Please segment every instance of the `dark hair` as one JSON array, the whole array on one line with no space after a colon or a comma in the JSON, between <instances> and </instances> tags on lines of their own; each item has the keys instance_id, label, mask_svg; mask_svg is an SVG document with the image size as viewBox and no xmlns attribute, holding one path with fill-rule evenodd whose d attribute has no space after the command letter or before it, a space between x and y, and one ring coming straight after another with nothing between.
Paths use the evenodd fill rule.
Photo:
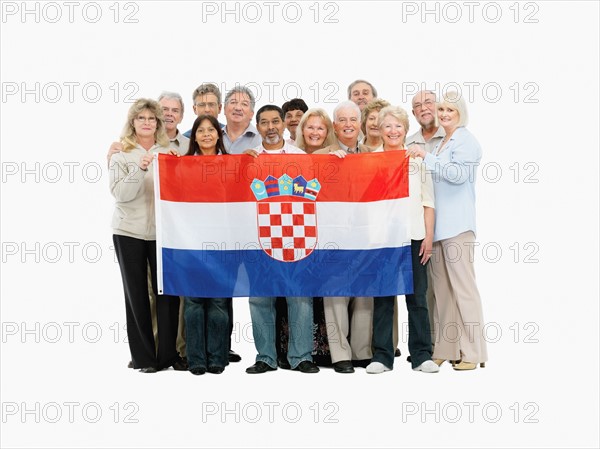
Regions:
<instances>
[{"instance_id":1,"label":"dark hair","mask_svg":"<svg viewBox=\"0 0 600 449\"><path fill-rule=\"evenodd\" d=\"M259 123L260 116L262 112L271 111L277 111L279 115L282 120L285 120L283 110L279 107L275 105L264 105L257 111L256 116L256 122Z\"/></svg>"},{"instance_id":2,"label":"dark hair","mask_svg":"<svg viewBox=\"0 0 600 449\"><path fill-rule=\"evenodd\" d=\"M308 110L308 106L306 104L302 99L298 98L294 98L286 102L282 105L282 108L284 115L289 111L300 110L304 113Z\"/></svg>"},{"instance_id":3,"label":"dark hair","mask_svg":"<svg viewBox=\"0 0 600 449\"><path fill-rule=\"evenodd\" d=\"M223 138L223 133L220 125L217 119L210 115L204 114L198 116L194 122L192 127L188 152L184 155L188 156L192 156L198 154L202 154L199 146L196 140L196 133L202 121L208 120L217 131L218 135L218 139L216 145L217 154L228 154L224 147Z\"/></svg>"}]
</instances>

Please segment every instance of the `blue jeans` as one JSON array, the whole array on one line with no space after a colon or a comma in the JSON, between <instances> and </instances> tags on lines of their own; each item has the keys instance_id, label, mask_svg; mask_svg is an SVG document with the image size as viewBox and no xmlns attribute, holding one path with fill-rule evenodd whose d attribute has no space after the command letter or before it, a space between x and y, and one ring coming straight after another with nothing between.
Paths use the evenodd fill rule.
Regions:
<instances>
[{"instance_id":1,"label":"blue jeans","mask_svg":"<svg viewBox=\"0 0 600 449\"><path fill-rule=\"evenodd\" d=\"M229 337L229 321L228 302L229 298L205 298L185 297L184 315L186 330L186 350L189 368L225 367L228 363Z\"/></svg>"},{"instance_id":2,"label":"blue jeans","mask_svg":"<svg viewBox=\"0 0 600 449\"><path fill-rule=\"evenodd\" d=\"M412 367L416 367L432 357L432 346L429 317L426 297L427 287L427 265L420 264L419 252L422 240L411 240L411 247L414 293L406 295L406 299L408 314L409 334L408 345ZM394 356L393 335L393 322L394 296L375 298L374 303L373 326L373 356L372 361L378 361L389 368L393 368Z\"/></svg>"},{"instance_id":3,"label":"blue jeans","mask_svg":"<svg viewBox=\"0 0 600 449\"><path fill-rule=\"evenodd\" d=\"M312 297L287 297L289 336L287 358L293 370L303 361L312 361L313 337L313 318ZM258 353L255 361L261 361L273 368L277 367L276 337L275 324L276 317L275 308L276 297L250 297L249 301L255 346Z\"/></svg>"}]
</instances>

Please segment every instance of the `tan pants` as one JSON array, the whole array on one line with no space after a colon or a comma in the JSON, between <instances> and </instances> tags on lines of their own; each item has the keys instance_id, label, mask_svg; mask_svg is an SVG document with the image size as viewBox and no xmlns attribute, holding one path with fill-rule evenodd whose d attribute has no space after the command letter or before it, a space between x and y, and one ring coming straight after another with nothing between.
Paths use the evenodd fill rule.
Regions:
<instances>
[{"instance_id":1,"label":"tan pants","mask_svg":"<svg viewBox=\"0 0 600 449\"><path fill-rule=\"evenodd\" d=\"M348 360L363 360L372 358L372 345L373 297L325 297L323 301L331 359L333 363ZM350 342L347 340L350 335Z\"/></svg>"},{"instance_id":2,"label":"tan pants","mask_svg":"<svg viewBox=\"0 0 600 449\"><path fill-rule=\"evenodd\" d=\"M433 250L434 254L430 262L432 281L436 303L434 312L435 330L434 348L433 359L456 360L461 359L468 362L475 363L486 362L488 357L486 341L483 336L483 319L481 299L477 288L474 270L474 245L475 237L473 232L469 231L452 238L433 243Z\"/></svg>"}]
</instances>

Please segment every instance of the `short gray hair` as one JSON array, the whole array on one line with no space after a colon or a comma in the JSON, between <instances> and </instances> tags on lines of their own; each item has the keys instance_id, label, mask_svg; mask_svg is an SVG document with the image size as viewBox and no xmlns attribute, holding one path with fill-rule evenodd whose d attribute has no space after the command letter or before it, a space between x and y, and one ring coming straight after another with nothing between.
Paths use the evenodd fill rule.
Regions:
<instances>
[{"instance_id":1,"label":"short gray hair","mask_svg":"<svg viewBox=\"0 0 600 449\"><path fill-rule=\"evenodd\" d=\"M193 102L195 105L196 97L208 94L213 94L217 97L217 101L220 106L221 102L221 92L217 85L213 83L203 83L194 90L192 98Z\"/></svg>"},{"instance_id":2,"label":"short gray hair","mask_svg":"<svg viewBox=\"0 0 600 449\"><path fill-rule=\"evenodd\" d=\"M355 103L352 101L348 100L346 101L340 102L335 108L333 112L333 121L336 122L337 118L337 114L340 109L345 109L347 108L355 110L357 112L357 116L360 121L361 116L361 112L359 106Z\"/></svg>"},{"instance_id":3,"label":"short gray hair","mask_svg":"<svg viewBox=\"0 0 600 449\"><path fill-rule=\"evenodd\" d=\"M253 94L251 90L245 86L236 86L227 92L224 103L227 104L232 96L237 93L243 94L247 95L250 101L250 106L252 111L254 111L255 107L255 99Z\"/></svg>"},{"instance_id":4,"label":"short gray hair","mask_svg":"<svg viewBox=\"0 0 600 449\"><path fill-rule=\"evenodd\" d=\"M352 98L351 97L352 88L357 84L360 83L364 83L370 86L374 98L378 97L376 88L371 83L367 81L362 79L358 79L351 83L348 87L348 99Z\"/></svg>"},{"instance_id":5,"label":"short gray hair","mask_svg":"<svg viewBox=\"0 0 600 449\"><path fill-rule=\"evenodd\" d=\"M158 102L160 102L163 98L175 100L179 101L179 102L181 106L181 111L183 115L184 109L184 105L182 97L179 93L166 91L163 91L158 98Z\"/></svg>"}]
</instances>

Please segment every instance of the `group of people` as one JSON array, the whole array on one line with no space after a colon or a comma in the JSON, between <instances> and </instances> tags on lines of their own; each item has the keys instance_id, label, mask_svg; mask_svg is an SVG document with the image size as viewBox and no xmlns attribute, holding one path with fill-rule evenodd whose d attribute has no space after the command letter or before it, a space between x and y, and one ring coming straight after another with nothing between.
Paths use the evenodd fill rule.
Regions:
<instances>
[{"instance_id":1,"label":"group of people","mask_svg":"<svg viewBox=\"0 0 600 449\"><path fill-rule=\"evenodd\" d=\"M450 361L455 370L471 370L487 361L481 301L475 279L472 254L475 240L475 172L481 157L481 146L466 128L468 118L465 100L453 91L438 99L432 91L419 91L412 100L412 112L421 128L408 137L409 119L407 111L378 98L375 86L364 80L357 80L348 87L348 99L335 106L332 120L322 108L309 108L302 99L292 99L281 106L266 104L255 113L255 99L250 89L240 85L228 91L223 101L217 85L204 83L193 92L193 110L197 116L190 131L183 134L177 129L183 118L184 102L179 94L164 92L157 101L139 98L131 107L119 142L112 143L108 154L111 192L116 202L112 225L115 249L121 272L125 296L127 328L131 357L130 367L149 373L171 367L196 374L222 373L228 364L242 359L231 348L233 312L232 298L181 298L157 294L153 171L151 167L156 152L184 156L243 154L256 158L263 154L327 154L342 158L350 154L403 150L410 159L409 188L411 246L414 292L406 296L409 330L408 346L413 370L429 373L437 372L444 361ZM330 364L337 373L352 373L358 365L373 374L391 371L398 352L398 304L396 296L380 297L249 297L249 305L257 354L255 363L245 371L255 375L282 368L308 373L319 373L319 365ZM223 124L217 120L223 108L227 123ZM456 258L456 246L460 246L463 256ZM283 137L287 128L289 139Z\"/></svg>"}]
</instances>

